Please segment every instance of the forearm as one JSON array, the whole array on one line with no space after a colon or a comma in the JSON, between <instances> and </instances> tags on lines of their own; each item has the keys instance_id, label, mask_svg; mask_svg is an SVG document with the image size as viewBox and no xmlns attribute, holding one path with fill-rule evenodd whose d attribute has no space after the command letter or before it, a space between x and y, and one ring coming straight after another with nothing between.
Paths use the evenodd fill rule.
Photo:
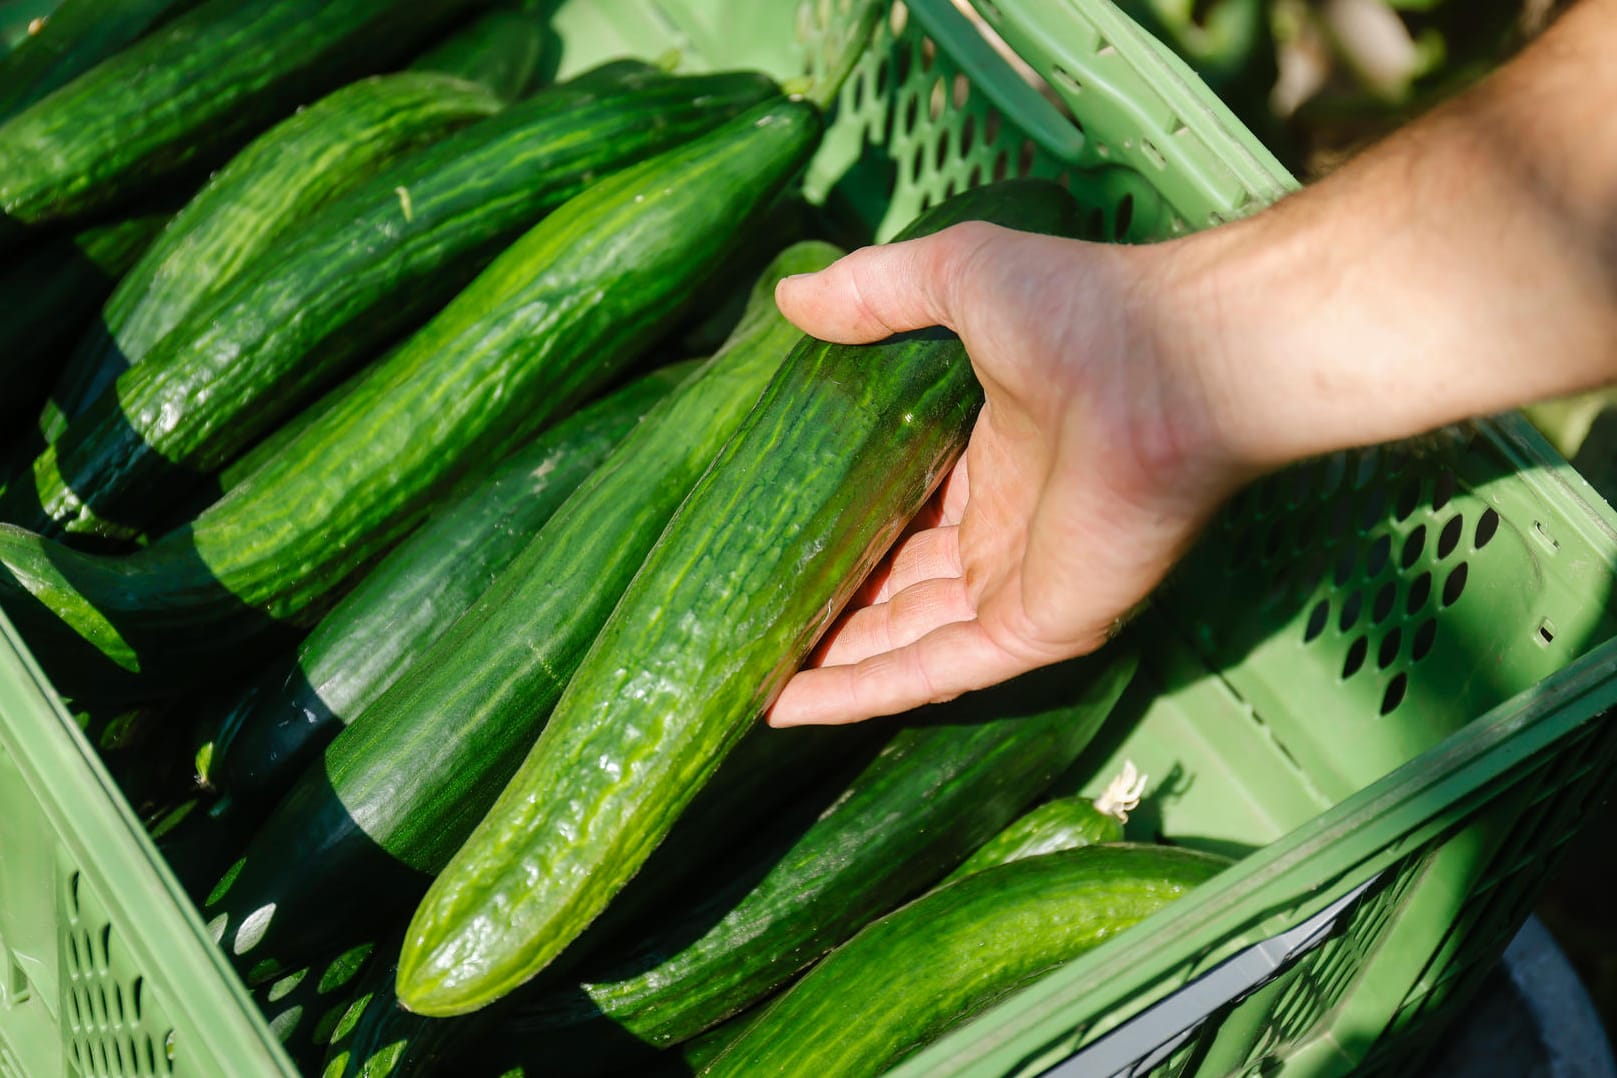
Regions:
<instances>
[{"instance_id":1,"label":"forearm","mask_svg":"<svg viewBox=\"0 0 1617 1078\"><path fill-rule=\"evenodd\" d=\"M1617 62L1617 0L1585 0L1513 65L1312 188L1251 220L1172 245L1158 291L1143 305L1160 346L1197 371L1221 440L1235 457L1261 468L1324 450L1411 435L1454 421L1617 379Z\"/></svg>"}]
</instances>

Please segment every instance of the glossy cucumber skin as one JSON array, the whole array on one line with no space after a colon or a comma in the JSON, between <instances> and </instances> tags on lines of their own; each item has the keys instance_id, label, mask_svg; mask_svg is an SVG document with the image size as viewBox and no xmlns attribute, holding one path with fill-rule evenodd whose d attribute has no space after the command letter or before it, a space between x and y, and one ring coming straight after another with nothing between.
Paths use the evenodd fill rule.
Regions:
<instances>
[{"instance_id":1,"label":"glossy cucumber skin","mask_svg":"<svg viewBox=\"0 0 1617 1078\"><path fill-rule=\"evenodd\" d=\"M418 58L410 65L412 69L442 72L477 82L508 103L526 96L538 80L546 42L544 28L536 16L505 8L497 8L481 15Z\"/></svg>"},{"instance_id":2,"label":"glossy cucumber skin","mask_svg":"<svg viewBox=\"0 0 1617 1078\"><path fill-rule=\"evenodd\" d=\"M348 1008L325 1041L323 1064L310 1072L324 1078L400 1078L410 1075L443 1074L468 1075L463 1053L466 1037L491 1033L488 1022L424 1020L399 1008L392 992L399 946L398 932L393 929L382 945L382 954L360 980Z\"/></svg>"},{"instance_id":3,"label":"glossy cucumber skin","mask_svg":"<svg viewBox=\"0 0 1617 1078\"><path fill-rule=\"evenodd\" d=\"M684 365L643 377L551 428L485 478L446 500L419 530L386 557L320 621L287 664L277 664L243 690L221 718L222 760L215 759L220 788L245 801L277 798L338 732L404 674L498 577L562 503L651 408L691 372Z\"/></svg>"},{"instance_id":4,"label":"glossy cucumber skin","mask_svg":"<svg viewBox=\"0 0 1617 1078\"><path fill-rule=\"evenodd\" d=\"M165 513L148 531L148 537L156 538L189 524L224 496L281 453L285 448L311 428L320 424L365 377L371 367L388 361L403 346L399 343L347 376L344 381L326 391L317 399L290 416L279 427L265 435L217 473L216 482L199 486Z\"/></svg>"},{"instance_id":5,"label":"glossy cucumber skin","mask_svg":"<svg viewBox=\"0 0 1617 1078\"><path fill-rule=\"evenodd\" d=\"M1099 811L1091 799L1073 796L1050 801L1033 809L1012 823L982 846L943 881L947 883L982 870L1032 856L1090 845L1122 842L1124 838L1124 822L1113 815Z\"/></svg>"},{"instance_id":6,"label":"glossy cucumber skin","mask_svg":"<svg viewBox=\"0 0 1617 1078\"><path fill-rule=\"evenodd\" d=\"M741 742L638 877L574 948L586 955L598 947L610 948L616 934L645 932L681 901L679 893L688 883L696 889L716 865L728 865L734 850L746 847L760 820L774 820L778 813L798 814L796 802L812 786L812 799L831 786L824 777L850 774L867 761L881 741L880 723L776 731L760 724ZM588 1058L578 1059L567 1041L550 1028L536 1028L517 1011L507 1025L499 1007L449 1019L424 1018L398 1008L394 991L395 969L367 991L386 998L387 1004L367 1007L349 1035L329 1053L327 1078L388 1073L388 1066L421 1065L429 1059L453 1059L456 1073L474 1075L517 1072L539 1060L531 1073L563 1075L578 1073L640 1073L647 1062L670 1059L626 1038L610 1044L591 1043ZM718 1051L714 1039L706 1039L704 1060Z\"/></svg>"},{"instance_id":7,"label":"glossy cucumber skin","mask_svg":"<svg viewBox=\"0 0 1617 1078\"><path fill-rule=\"evenodd\" d=\"M706 1077L772 1074L863 1077L880 1072L995 1001L1141 921L1217 874L1229 862L1206 854L1165 847L1116 845L1057 852L992 868L935 891L873 923L811 970L700 1072Z\"/></svg>"},{"instance_id":8,"label":"glossy cucumber skin","mask_svg":"<svg viewBox=\"0 0 1617 1078\"><path fill-rule=\"evenodd\" d=\"M91 226L74 235L51 238L20 257L6 260L9 264L0 277L0 293L8 297L0 312L0 375L7 387L0 399L0 442L10 443L33 416L58 373L62 357L77 333L93 320L96 309L170 219L167 212L153 212L110 223ZM0 467L0 479L9 470Z\"/></svg>"},{"instance_id":9,"label":"glossy cucumber skin","mask_svg":"<svg viewBox=\"0 0 1617 1078\"><path fill-rule=\"evenodd\" d=\"M0 600L58 687L70 693L137 700L223 677L286 625L312 622L323 603L351 574L408 532L447 484L503 454L612 378L651 342L699 281L727 257L734 238L797 172L817 142L820 120L811 106L776 99L683 146L597 183L517 242L388 362L374 369L320 428L309 431L189 526L127 556L86 555L14 526L0 526Z\"/></svg>"},{"instance_id":10,"label":"glossy cucumber skin","mask_svg":"<svg viewBox=\"0 0 1617 1078\"><path fill-rule=\"evenodd\" d=\"M345 86L266 131L227 163L196 195L122 281L105 306L99 323L79 342L40 419L44 442L51 443L128 367L143 360L153 347L191 312L271 253L274 245L318 208L407 153L500 110L502 102L487 90L444 74L406 73L367 78Z\"/></svg>"},{"instance_id":11,"label":"glossy cucumber skin","mask_svg":"<svg viewBox=\"0 0 1617 1078\"><path fill-rule=\"evenodd\" d=\"M456 15L474 8L478 0L279 0L273 4L243 0L208 0L88 70L0 126L0 213L8 224L0 233L0 251L18 235L17 227L64 221L125 201L181 170L215 165L259 131L346 81L387 68Z\"/></svg>"},{"instance_id":12,"label":"glossy cucumber skin","mask_svg":"<svg viewBox=\"0 0 1617 1078\"><path fill-rule=\"evenodd\" d=\"M60 0L7 0L0 4L0 55L7 55L20 46L36 31L41 20L48 20L61 5Z\"/></svg>"},{"instance_id":13,"label":"glossy cucumber skin","mask_svg":"<svg viewBox=\"0 0 1617 1078\"><path fill-rule=\"evenodd\" d=\"M1094 737L1133 675L1136 657L1124 649L1081 662L1067 663L988 692L910 716L868 765L809 806L828 805L811 823L788 821L783 840L766 841L730 867L705 899L671 918L606 968L587 964L578 986L550 993L523 1009L520 1041L536 1049L530 1063L599 1058L630 1038L657 1049L683 1042L754 1004L872 920L936 883L1049 787Z\"/></svg>"},{"instance_id":14,"label":"glossy cucumber skin","mask_svg":"<svg viewBox=\"0 0 1617 1078\"><path fill-rule=\"evenodd\" d=\"M66 0L46 20L41 30L24 38L16 50L0 59L0 123L5 121L135 40L166 19L196 4L196 0Z\"/></svg>"},{"instance_id":15,"label":"glossy cucumber skin","mask_svg":"<svg viewBox=\"0 0 1617 1078\"><path fill-rule=\"evenodd\" d=\"M671 396L660 403L573 495L463 617L396 683L336 738L275 810L248 850L245 866L206 914L222 919L225 944L251 979L295 966L344 940L393 905L407 909L481 816L527 751L572 669L681 499L742 418L796 334L775 311L767 289L759 296L761 318ZM773 158L784 154L801 164L812 141L756 128ZM359 879L388 880L383 893L352 886ZM798 115L813 128L814 117L793 107L770 115ZM759 147L734 147L744 160L763 153ZM720 201L720 192L710 184L705 197ZM783 162L768 173L791 171ZM694 188L680 198L702 198ZM743 207L753 197L736 193Z\"/></svg>"},{"instance_id":16,"label":"glossy cucumber skin","mask_svg":"<svg viewBox=\"0 0 1617 1078\"><path fill-rule=\"evenodd\" d=\"M407 1007L430 1016L464 1013L493 1001L534 976L586 928L649 855L749 724L763 709L962 452L981 403L981 392L959 339L936 332L870 346L839 346L806 339L795 349L743 425L680 508L568 684L543 735L489 814L434 884L416 912L401 961L399 995ZM1075 232L1076 206L1062 188L1036 180L966 191L923 216L910 234L977 217L1036 231Z\"/></svg>"},{"instance_id":17,"label":"glossy cucumber skin","mask_svg":"<svg viewBox=\"0 0 1617 1078\"><path fill-rule=\"evenodd\" d=\"M186 316L138 365L127 370L33 462L33 482L13 481L4 500L4 519L42 533L131 538L204 476L216 471L325 385L445 302L497 252L596 177L698 136L775 93L764 76L737 74L676 78L656 73L556 87L387 168L306 222L292 243Z\"/></svg>"}]
</instances>

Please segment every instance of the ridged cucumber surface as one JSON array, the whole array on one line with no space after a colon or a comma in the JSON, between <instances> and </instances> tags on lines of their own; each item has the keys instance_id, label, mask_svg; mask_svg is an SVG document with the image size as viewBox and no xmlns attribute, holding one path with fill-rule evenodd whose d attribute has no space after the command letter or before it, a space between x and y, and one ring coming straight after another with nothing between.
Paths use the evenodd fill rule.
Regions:
<instances>
[{"instance_id":1,"label":"ridged cucumber surface","mask_svg":"<svg viewBox=\"0 0 1617 1078\"><path fill-rule=\"evenodd\" d=\"M728 257L737 238L801 169L818 142L820 118L811 105L779 100L761 105L700 138L595 184L517 242L387 363L374 369L328 420L183 529L133 554L111 557L78 553L20 528L0 525L0 601L60 688L107 697L157 695L226 675L283 623L306 621L353 572L405 535L447 485L492 462L616 376L648 345L701 281Z\"/></svg>"},{"instance_id":2,"label":"ridged cucumber surface","mask_svg":"<svg viewBox=\"0 0 1617 1078\"><path fill-rule=\"evenodd\" d=\"M1092 845L1122 842L1124 837L1124 821L1117 816L1100 810L1092 799L1075 796L1053 800L1037 807L1012 823L982 846L943 881L948 883L991 867L1042 854Z\"/></svg>"},{"instance_id":3,"label":"ridged cucumber surface","mask_svg":"<svg viewBox=\"0 0 1617 1078\"><path fill-rule=\"evenodd\" d=\"M1152 846L1113 845L1051 853L992 868L935 891L873 923L811 970L700 1072L706 1078L770 1075L812 1075L816 1078L862 1078L883 1072L955 1025L1050 970L1095 947L1180 898L1227 867L1227 860L1192 851Z\"/></svg>"},{"instance_id":4,"label":"ridged cucumber surface","mask_svg":"<svg viewBox=\"0 0 1617 1078\"><path fill-rule=\"evenodd\" d=\"M493 473L447 498L422 527L388 555L324 617L286 664L276 664L241 690L218 718L219 735L209 761L199 761L199 773L239 799L259 801L278 797L341 729L410 669L498 577L562 503L652 407L692 372L684 364L647 375L552 427L500 465Z\"/></svg>"},{"instance_id":5,"label":"ridged cucumber surface","mask_svg":"<svg viewBox=\"0 0 1617 1078\"><path fill-rule=\"evenodd\" d=\"M636 879L573 948L580 955L611 952L615 941L641 937L667 920L668 911L689 908L691 898L706 894L715 872L731 872L737 853L752 846L761 819L773 833L781 816L797 819L806 801L817 805L841 791L837 779L858 772L878 748L885 732L874 723L857 726L775 730L760 724L745 737ZM524 1016L517 996L506 1001L518 1006L507 1014L495 1007L460 1017L433 1020L398 1008L391 971L386 984L370 990L388 1002L368 1008L338 1050L343 1057L325 1078L388 1073L386 1066L415 1063L429 1048L434 1055L452 1059L459 1074L525 1073L553 1075L640 1073L651 1063L679 1065L670 1053L653 1052L625 1033L607 1042L569 1038ZM715 1053L717 1037L706 1039L704 1060Z\"/></svg>"},{"instance_id":6,"label":"ridged cucumber surface","mask_svg":"<svg viewBox=\"0 0 1617 1078\"><path fill-rule=\"evenodd\" d=\"M405 73L361 79L304 108L257 138L209 180L123 280L105 306L98 324L78 343L40 421L44 442L53 442L123 370L144 359L150 350L194 309L221 291L248 267L262 260L277 242L318 208L406 153L500 110L502 102L489 91L451 76L426 73Z\"/></svg>"},{"instance_id":7,"label":"ridged cucumber surface","mask_svg":"<svg viewBox=\"0 0 1617 1078\"><path fill-rule=\"evenodd\" d=\"M280 0L274 3L207 0L101 62L0 125L0 252L16 241L22 227L65 221L124 202L183 170L215 166L261 130L348 80L388 68L460 13L475 8L478 0Z\"/></svg>"},{"instance_id":8,"label":"ridged cucumber surface","mask_svg":"<svg viewBox=\"0 0 1617 1078\"><path fill-rule=\"evenodd\" d=\"M685 494L741 420L796 334L773 308L770 286L760 290L756 320L627 436L463 617L408 673L342 732L281 802L249 848L244 866L205 911L250 980L293 967L363 929L388 906L413 902L475 824L531 745L571 670ZM800 163L813 140L751 126L760 138L787 140L774 151ZM682 191L677 200L721 198L713 183ZM797 115L812 128L812 114L767 107L767 115ZM388 882L381 892L352 886L359 879ZM758 149L729 145L732 151L756 156Z\"/></svg>"},{"instance_id":9,"label":"ridged cucumber surface","mask_svg":"<svg viewBox=\"0 0 1617 1078\"><path fill-rule=\"evenodd\" d=\"M197 0L64 0L45 20L37 32L25 36L14 51L0 59L0 123L5 121L135 40L166 19L194 5Z\"/></svg>"},{"instance_id":10,"label":"ridged cucumber surface","mask_svg":"<svg viewBox=\"0 0 1617 1078\"><path fill-rule=\"evenodd\" d=\"M172 216L165 212L153 212L106 224L94 225L74 235L50 238L20 257L9 259L7 268L0 272L0 293L8 297L0 312L0 377L7 388L0 398L0 443L9 444L22 434L61 370L64 356L76 336L92 323L99 306ZM11 469L0 466L0 479Z\"/></svg>"},{"instance_id":11,"label":"ridged cucumber surface","mask_svg":"<svg viewBox=\"0 0 1617 1078\"><path fill-rule=\"evenodd\" d=\"M534 88L540 76L546 41L544 25L535 16L507 8L496 8L477 17L412 63L412 69L447 73L479 83L508 103L518 100Z\"/></svg>"},{"instance_id":12,"label":"ridged cucumber surface","mask_svg":"<svg viewBox=\"0 0 1617 1078\"><path fill-rule=\"evenodd\" d=\"M131 539L196 485L351 367L437 309L496 253L598 176L687 141L775 94L763 75L729 74L677 78L633 71L610 77L591 75L533 97L383 171L307 221L292 242L190 313L34 461L31 482L13 481L0 508L4 519L44 534L83 534L111 539Z\"/></svg>"},{"instance_id":13,"label":"ridged cucumber surface","mask_svg":"<svg viewBox=\"0 0 1617 1078\"><path fill-rule=\"evenodd\" d=\"M1097 732L1133 676L1134 653L1113 649L1102 655L1038 672L1011 684L907 717L871 762L850 779L843 777L805 807L820 814L803 822L784 812L780 835L761 824L762 837L748 854L733 859L702 899L664 919L647 937L605 965L586 959L577 987L552 991L523 1009L518 1042L534 1053L513 1062L541 1063L558 1073L589 1073L594 1061L634 1042L661 1049L687 1040L757 1002L873 919L932 886L1027 807L1073 762Z\"/></svg>"},{"instance_id":14,"label":"ridged cucumber surface","mask_svg":"<svg viewBox=\"0 0 1617 1078\"><path fill-rule=\"evenodd\" d=\"M429 1015L463 1014L495 1000L537 974L592 922L646 859L751 722L764 708L961 453L983 399L963 347L953 335L933 333L858 348L805 340L795 349L743 425L683 504L570 681L544 733L512 782L418 907L401 963L400 999L410 1008ZM911 235L975 217L1036 231L1073 232L1078 210L1070 195L1051 182L1021 181L970 190L937 206L908 231Z\"/></svg>"}]
</instances>

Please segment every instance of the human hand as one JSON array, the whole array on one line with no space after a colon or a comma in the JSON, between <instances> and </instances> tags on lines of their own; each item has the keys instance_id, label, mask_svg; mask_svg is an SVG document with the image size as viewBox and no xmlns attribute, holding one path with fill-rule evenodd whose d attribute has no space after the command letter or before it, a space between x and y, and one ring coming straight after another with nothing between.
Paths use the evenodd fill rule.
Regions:
<instances>
[{"instance_id":1,"label":"human hand","mask_svg":"<svg viewBox=\"0 0 1617 1078\"><path fill-rule=\"evenodd\" d=\"M1210 405L1207 358L1170 345L1156 290L1171 271L1174 247L1125 248L1033 235L973 222L925 238L855 252L821 273L782 281L776 296L786 316L814 337L857 344L932 325L946 325L963 339L987 399L964 456L923 514L834 625L808 666L788 683L768 717L775 726L849 722L943 700L1096 649L1162 578L1220 502L1256 471L1226 449Z\"/></svg>"},{"instance_id":2,"label":"human hand","mask_svg":"<svg viewBox=\"0 0 1617 1078\"><path fill-rule=\"evenodd\" d=\"M775 725L848 722L942 700L1096 648L1161 579L1224 497L1262 472L1312 454L1405 437L1462 419L1617 381L1617 142L1588 134L1609 127L1609 102L1617 97L1617 0L1579 3L1515 62L1300 194L1248 219L1148 247L1094 245L968 223L918 240L858 251L818 274L781 282L776 296L785 315L810 334L851 344L938 324L954 329L966 344L987 400L964 457L935 500L777 699L768 718Z\"/></svg>"}]
</instances>

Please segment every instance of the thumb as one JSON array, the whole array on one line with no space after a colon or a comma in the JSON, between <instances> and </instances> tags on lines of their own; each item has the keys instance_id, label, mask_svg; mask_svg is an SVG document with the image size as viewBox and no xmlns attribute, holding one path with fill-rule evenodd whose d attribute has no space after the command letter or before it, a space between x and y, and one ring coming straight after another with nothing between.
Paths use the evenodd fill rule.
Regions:
<instances>
[{"instance_id":1,"label":"thumb","mask_svg":"<svg viewBox=\"0 0 1617 1078\"><path fill-rule=\"evenodd\" d=\"M785 317L811 336L838 343L865 343L914 330L940 325L958 333L956 296L962 294L961 281L971 256L1003 229L981 222L966 222L922 238L859 249L822 271L785 278L776 287L777 304Z\"/></svg>"}]
</instances>

